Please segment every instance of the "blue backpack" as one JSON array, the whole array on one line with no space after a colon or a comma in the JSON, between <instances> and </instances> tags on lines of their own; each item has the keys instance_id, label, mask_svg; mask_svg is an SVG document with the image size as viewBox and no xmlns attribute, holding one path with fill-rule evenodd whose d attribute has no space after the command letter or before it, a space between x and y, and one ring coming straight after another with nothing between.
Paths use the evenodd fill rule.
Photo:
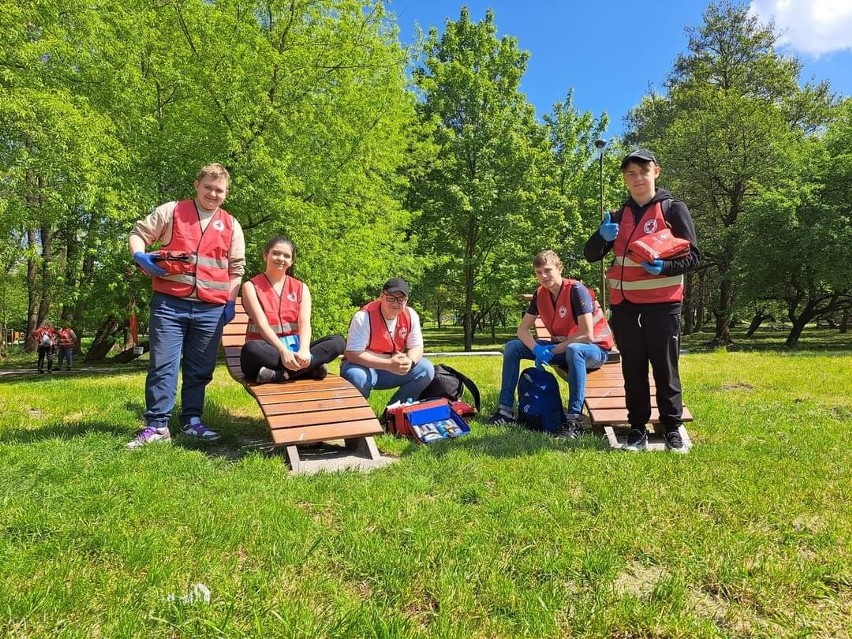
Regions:
<instances>
[{"instance_id":1,"label":"blue backpack","mask_svg":"<svg viewBox=\"0 0 852 639\"><path fill-rule=\"evenodd\" d=\"M541 368L529 367L522 372L518 384L519 407L518 416L518 422L530 429L552 433L556 433L564 422L566 417L562 404L558 383L553 374Z\"/></svg>"}]
</instances>

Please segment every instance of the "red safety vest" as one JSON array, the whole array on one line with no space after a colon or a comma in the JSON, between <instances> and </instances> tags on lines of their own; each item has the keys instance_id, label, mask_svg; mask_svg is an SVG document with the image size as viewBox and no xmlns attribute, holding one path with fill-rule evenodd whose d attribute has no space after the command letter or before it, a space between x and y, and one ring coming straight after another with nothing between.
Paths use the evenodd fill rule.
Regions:
<instances>
[{"instance_id":1,"label":"red safety vest","mask_svg":"<svg viewBox=\"0 0 852 639\"><path fill-rule=\"evenodd\" d=\"M287 276L280 294L276 293L270 280L265 274L261 274L249 280L254 284L256 294L268 323L278 337L298 333L298 324L303 288L303 284L300 280ZM262 340L263 338L255 324L249 319L246 329L246 340Z\"/></svg>"},{"instance_id":2,"label":"red safety vest","mask_svg":"<svg viewBox=\"0 0 852 639\"><path fill-rule=\"evenodd\" d=\"M202 233L199 215L193 199L178 202L173 215L171 241L161 249L177 254L188 253L191 259L180 263L182 272L152 278L154 291L178 297L188 297L194 291L199 300L210 303L225 304L228 300L228 292L230 287L229 254L234 225L234 218L222 208L217 210Z\"/></svg>"},{"instance_id":3,"label":"red safety vest","mask_svg":"<svg viewBox=\"0 0 852 639\"><path fill-rule=\"evenodd\" d=\"M60 347L65 348L69 348L74 346L75 342L72 331L68 329L61 329L58 333L58 343Z\"/></svg>"},{"instance_id":4,"label":"red safety vest","mask_svg":"<svg viewBox=\"0 0 852 639\"><path fill-rule=\"evenodd\" d=\"M665 227L666 223L662 211L661 201L658 201L649 206L637 224L634 223L634 216L630 206L625 205L619 225L619 232L614 243L613 250L615 257L607 272L611 304L618 304L624 301L639 304L678 302L683 301L683 276L654 276L647 272L640 262L633 261L627 255L627 248L633 240L644 235L649 235Z\"/></svg>"},{"instance_id":5,"label":"red safety vest","mask_svg":"<svg viewBox=\"0 0 852 639\"><path fill-rule=\"evenodd\" d=\"M387 324L381 312L381 300L374 300L361 308L368 313L370 330L370 337L366 350L373 352L385 354L391 354L405 350L406 341L411 329L411 320L408 308L404 308L398 316L393 336L389 332Z\"/></svg>"},{"instance_id":6,"label":"red safety vest","mask_svg":"<svg viewBox=\"0 0 852 639\"><path fill-rule=\"evenodd\" d=\"M564 279L555 304L549 291L545 286L539 286L536 296L538 313L551 335L558 341L558 337L570 337L580 330L571 308L571 291L575 283L584 286L589 293L593 301L593 311L592 315L594 343L607 350L611 350L614 345L613 337L607 321L593 291L577 280L569 279Z\"/></svg>"}]
</instances>

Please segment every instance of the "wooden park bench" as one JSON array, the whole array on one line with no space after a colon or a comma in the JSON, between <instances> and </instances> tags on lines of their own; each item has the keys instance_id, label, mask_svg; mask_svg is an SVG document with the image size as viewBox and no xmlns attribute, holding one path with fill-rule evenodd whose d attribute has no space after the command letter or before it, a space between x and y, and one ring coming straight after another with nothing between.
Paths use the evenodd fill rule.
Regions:
<instances>
[{"instance_id":1,"label":"wooden park bench","mask_svg":"<svg viewBox=\"0 0 852 639\"><path fill-rule=\"evenodd\" d=\"M617 431L615 426L628 426L624 382L618 352L613 351L608 362L600 368L587 373L587 379L584 406L592 426L602 426L612 448L622 448L626 443L627 429L623 428ZM649 375L650 392L652 409L650 421L654 432L649 434L648 449L653 450L664 449L665 445L656 402L655 384L652 375ZM535 323L536 338L550 340L551 334L539 316ZM691 448L691 441L685 428L681 426L680 433L687 449ZM563 367L552 367L558 375L567 381L567 371ZM693 417L686 406L683 406L683 422L692 421Z\"/></svg>"},{"instance_id":2,"label":"wooden park bench","mask_svg":"<svg viewBox=\"0 0 852 639\"><path fill-rule=\"evenodd\" d=\"M275 446L284 446L289 464L293 471L300 471L302 465L297 446L341 439L349 451L371 460L381 459L373 436L384 432L375 414L367 401L354 386L340 376L330 374L323 380L305 379L279 383L257 384L245 380L240 367L240 353L244 344L248 316L238 298L235 319L224 327L222 344L229 374L254 397L262 411Z\"/></svg>"}]
</instances>

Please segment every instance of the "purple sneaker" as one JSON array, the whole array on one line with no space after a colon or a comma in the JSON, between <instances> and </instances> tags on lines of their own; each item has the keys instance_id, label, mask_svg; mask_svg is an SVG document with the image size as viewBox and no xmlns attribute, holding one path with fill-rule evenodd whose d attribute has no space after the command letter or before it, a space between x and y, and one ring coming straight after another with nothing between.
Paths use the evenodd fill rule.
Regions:
<instances>
[{"instance_id":1,"label":"purple sneaker","mask_svg":"<svg viewBox=\"0 0 852 639\"><path fill-rule=\"evenodd\" d=\"M151 443L162 442L169 442L171 437L168 427L157 428L150 426L146 426L133 440L125 446L129 449L137 449Z\"/></svg>"},{"instance_id":2,"label":"purple sneaker","mask_svg":"<svg viewBox=\"0 0 852 639\"><path fill-rule=\"evenodd\" d=\"M215 441L221 438L219 434L205 426L198 417L192 417L188 424L184 425L181 430L184 435L196 438L205 441Z\"/></svg>"}]
</instances>

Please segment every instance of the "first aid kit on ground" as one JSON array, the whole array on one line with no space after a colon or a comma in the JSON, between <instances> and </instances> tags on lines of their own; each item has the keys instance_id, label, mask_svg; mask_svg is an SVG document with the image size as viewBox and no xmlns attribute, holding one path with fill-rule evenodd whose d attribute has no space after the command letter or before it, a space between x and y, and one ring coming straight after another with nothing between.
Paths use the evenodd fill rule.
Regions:
<instances>
[{"instance_id":1,"label":"first aid kit on ground","mask_svg":"<svg viewBox=\"0 0 852 639\"><path fill-rule=\"evenodd\" d=\"M468 434L470 429L466 422L455 412L447 399L436 399L423 401L402 403L398 402L387 407L387 432L393 434L428 444L436 441L455 438Z\"/></svg>"}]
</instances>

